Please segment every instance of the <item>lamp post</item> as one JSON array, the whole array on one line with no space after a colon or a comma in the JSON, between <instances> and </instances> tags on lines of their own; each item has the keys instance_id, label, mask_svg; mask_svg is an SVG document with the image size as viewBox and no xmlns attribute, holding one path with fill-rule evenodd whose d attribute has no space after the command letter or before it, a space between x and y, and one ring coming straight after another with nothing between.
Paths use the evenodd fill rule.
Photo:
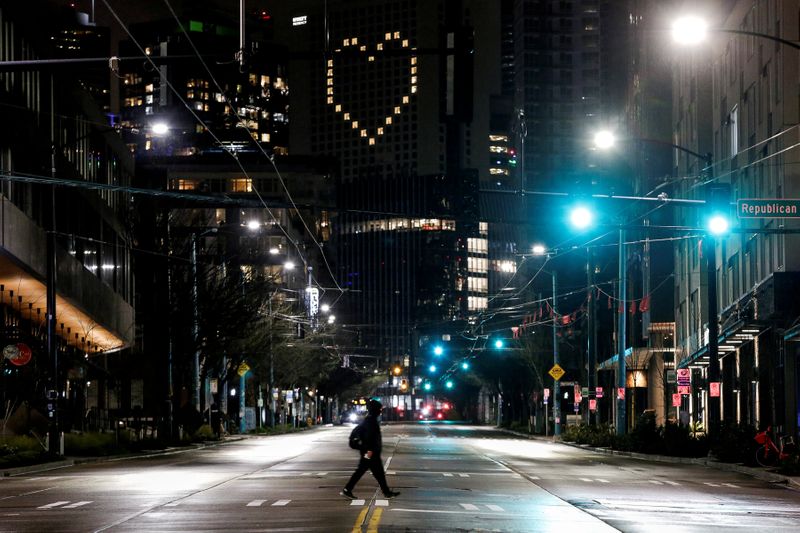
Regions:
<instances>
[{"instance_id":1,"label":"lamp post","mask_svg":"<svg viewBox=\"0 0 800 533\"><path fill-rule=\"evenodd\" d=\"M705 41L709 32L727 33L741 35L763 38L800 50L800 43L788 40L772 35L744 30L721 28L709 28L708 24L703 18L693 15L688 15L677 18L672 24L671 33L674 41L679 44L686 45L696 45Z\"/></svg>"}]
</instances>

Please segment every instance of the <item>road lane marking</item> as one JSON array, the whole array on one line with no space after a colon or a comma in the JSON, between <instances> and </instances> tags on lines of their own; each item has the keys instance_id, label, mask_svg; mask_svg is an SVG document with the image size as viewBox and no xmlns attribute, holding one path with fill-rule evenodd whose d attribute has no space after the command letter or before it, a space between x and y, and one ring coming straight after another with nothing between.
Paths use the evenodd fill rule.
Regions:
<instances>
[{"instance_id":1,"label":"road lane marking","mask_svg":"<svg viewBox=\"0 0 800 533\"><path fill-rule=\"evenodd\" d=\"M393 457L388 457L385 462L384 467L385 470L388 469L389 466L391 462L392 458Z\"/></svg>"},{"instance_id":2,"label":"road lane marking","mask_svg":"<svg viewBox=\"0 0 800 533\"><path fill-rule=\"evenodd\" d=\"M488 504L485 506L491 510L497 512L504 512L504 510L501 506L492 504Z\"/></svg>"},{"instance_id":3,"label":"road lane marking","mask_svg":"<svg viewBox=\"0 0 800 533\"><path fill-rule=\"evenodd\" d=\"M453 474L451 473L443 473L444 477L453 477Z\"/></svg>"},{"instance_id":4,"label":"road lane marking","mask_svg":"<svg viewBox=\"0 0 800 533\"><path fill-rule=\"evenodd\" d=\"M582 481L590 483L592 482L592 480L588 478L578 478Z\"/></svg>"},{"instance_id":5,"label":"road lane marking","mask_svg":"<svg viewBox=\"0 0 800 533\"><path fill-rule=\"evenodd\" d=\"M459 477L466 478L470 477L469 474L461 473L460 472Z\"/></svg>"},{"instance_id":6,"label":"road lane marking","mask_svg":"<svg viewBox=\"0 0 800 533\"><path fill-rule=\"evenodd\" d=\"M317 474L320 476L325 476L329 473L327 472L321 472Z\"/></svg>"},{"instance_id":7,"label":"road lane marking","mask_svg":"<svg viewBox=\"0 0 800 533\"><path fill-rule=\"evenodd\" d=\"M370 519L367 530L367 533L379 533L377 528L380 522L383 513L383 509L377 508L373 513L372 517Z\"/></svg>"},{"instance_id":8,"label":"road lane marking","mask_svg":"<svg viewBox=\"0 0 800 533\"><path fill-rule=\"evenodd\" d=\"M597 478L599 479L595 480L601 483L610 483L610 481L603 479Z\"/></svg>"},{"instance_id":9,"label":"road lane marking","mask_svg":"<svg viewBox=\"0 0 800 533\"><path fill-rule=\"evenodd\" d=\"M396 475L397 472L395 471L388 471L387 470L386 475Z\"/></svg>"},{"instance_id":10,"label":"road lane marking","mask_svg":"<svg viewBox=\"0 0 800 533\"><path fill-rule=\"evenodd\" d=\"M70 503L69 501L58 501L56 502L55 502L38 507L38 509L49 509Z\"/></svg>"},{"instance_id":11,"label":"road lane marking","mask_svg":"<svg viewBox=\"0 0 800 533\"><path fill-rule=\"evenodd\" d=\"M739 486L732 483L722 483L722 485L732 488L740 488Z\"/></svg>"},{"instance_id":12,"label":"road lane marking","mask_svg":"<svg viewBox=\"0 0 800 533\"><path fill-rule=\"evenodd\" d=\"M361 506L365 505L365 500L363 499L355 499L351 501L350 505L353 506Z\"/></svg>"},{"instance_id":13,"label":"road lane marking","mask_svg":"<svg viewBox=\"0 0 800 533\"><path fill-rule=\"evenodd\" d=\"M62 509L72 509L76 508L92 503L92 501L80 501L75 503L62 507Z\"/></svg>"},{"instance_id":14,"label":"road lane marking","mask_svg":"<svg viewBox=\"0 0 800 533\"><path fill-rule=\"evenodd\" d=\"M673 481L666 480L663 482L673 486L680 486L680 483Z\"/></svg>"},{"instance_id":15,"label":"road lane marking","mask_svg":"<svg viewBox=\"0 0 800 533\"><path fill-rule=\"evenodd\" d=\"M661 481L655 480L648 480L648 482L657 485L662 485L663 483Z\"/></svg>"},{"instance_id":16,"label":"road lane marking","mask_svg":"<svg viewBox=\"0 0 800 533\"><path fill-rule=\"evenodd\" d=\"M180 502L179 502L175 501L177 502L172 502L165 504L165 507L176 507L180 505Z\"/></svg>"},{"instance_id":17,"label":"road lane marking","mask_svg":"<svg viewBox=\"0 0 800 533\"><path fill-rule=\"evenodd\" d=\"M720 485L716 483L706 482L702 483L708 486L715 487L719 487Z\"/></svg>"},{"instance_id":18,"label":"road lane marking","mask_svg":"<svg viewBox=\"0 0 800 533\"><path fill-rule=\"evenodd\" d=\"M352 533L362 533L362 525L366 517L368 510L369 512L369 507L364 507L357 517L352 530Z\"/></svg>"},{"instance_id":19,"label":"road lane marking","mask_svg":"<svg viewBox=\"0 0 800 533\"><path fill-rule=\"evenodd\" d=\"M292 500L278 500L271 505L274 506L284 506L288 505L291 501Z\"/></svg>"},{"instance_id":20,"label":"road lane marking","mask_svg":"<svg viewBox=\"0 0 800 533\"><path fill-rule=\"evenodd\" d=\"M382 507L386 507L389 505L389 501L385 499L376 499L375 502L375 506Z\"/></svg>"},{"instance_id":21,"label":"road lane marking","mask_svg":"<svg viewBox=\"0 0 800 533\"><path fill-rule=\"evenodd\" d=\"M472 504L464 503L460 503L461 507L469 511L478 511L479 509L476 505Z\"/></svg>"},{"instance_id":22,"label":"road lane marking","mask_svg":"<svg viewBox=\"0 0 800 533\"><path fill-rule=\"evenodd\" d=\"M258 507L264 504L266 500L254 500L250 502L245 506L252 507Z\"/></svg>"}]
</instances>

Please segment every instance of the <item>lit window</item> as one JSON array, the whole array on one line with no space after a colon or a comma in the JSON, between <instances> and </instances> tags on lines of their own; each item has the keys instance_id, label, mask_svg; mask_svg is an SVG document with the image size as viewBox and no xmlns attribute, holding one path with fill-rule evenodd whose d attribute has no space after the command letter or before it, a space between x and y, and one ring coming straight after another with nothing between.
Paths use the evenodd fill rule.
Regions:
<instances>
[{"instance_id":1,"label":"lit window","mask_svg":"<svg viewBox=\"0 0 800 533\"><path fill-rule=\"evenodd\" d=\"M489 140L495 142L508 142L508 137L505 135L490 134L489 136Z\"/></svg>"},{"instance_id":2,"label":"lit window","mask_svg":"<svg viewBox=\"0 0 800 533\"><path fill-rule=\"evenodd\" d=\"M369 56L368 57L368 62L373 62L375 61L375 57L371 55Z\"/></svg>"},{"instance_id":3,"label":"lit window","mask_svg":"<svg viewBox=\"0 0 800 533\"><path fill-rule=\"evenodd\" d=\"M502 146L493 145L489 147L489 151L492 153L505 153L509 152L507 148Z\"/></svg>"},{"instance_id":4,"label":"lit window","mask_svg":"<svg viewBox=\"0 0 800 533\"><path fill-rule=\"evenodd\" d=\"M346 112L343 116L343 120L347 121L350 120L350 114Z\"/></svg>"},{"instance_id":5,"label":"lit window","mask_svg":"<svg viewBox=\"0 0 800 533\"><path fill-rule=\"evenodd\" d=\"M352 124L352 129L358 129L358 121L353 121Z\"/></svg>"},{"instance_id":6,"label":"lit window","mask_svg":"<svg viewBox=\"0 0 800 533\"><path fill-rule=\"evenodd\" d=\"M332 95L327 97L327 102L328 104L332 104L334 103Z\"/></svg>"},{"instance_id":7,"label":"lit window","mask_svg":"<svg viewBox=\"0 0 800 533\"><path fill-rule=\"evenodd\" d=\"M412 65L416 65L417 63L417 58L416 56L412 56L410 59L411 66Z\"/></svg>"},{"instance_id":8,"label":"lit window","mask_svg":"<svg viewBox=\"0 0 800 533\"><path fill-rule=\"evenodd\" d=\"M468 252L473 253L488 254L488 240L484 238L468 238Z\"/></svg>"},{"instance_id":9,"label":"lit window","mask_svg":"<svg viewBox=\"0 0 800 533\"><path fill-rule=\"evenodd\" d=\"M412 84L416 84L417 82L417 76L412 76L411 78L411 82Z\"/></svg>"},{"instance_id":10,"label":"lit window","mask_svg":"<svg viewBox=\"0 0 800 533\"><path fill-rule=\"evenodd\" d=\"M377 134L379 135L383 135L384 131L384 129L383 127L379 127L377 130Z\"/></svg>"},{"instance_id":11,"label":"lit window","mask_svg":"<svg viewBox=\"0 0 800 533\"><path fill-rule=\"evenodd\" d=\"M238 178L236 179L232 179L230 183L230 192L252 192L252 179L246 178Z\"/></svg>"},{"instance_id":12,"label":"lit window","mask_svg":"<svg viewBox=\"0 0 800 533\"><path fill-rule=\"evenodd\" d=\"M327 67L332 68L333 66L333 60L331 59L330 58L327 62Z\"/></svg>"},{"instance_id":13,"label":"lit window","mask_svg":"<svg viewBox=\"0 0 800 533\"><path fill-rule=\"evenodd\" d=\"M329 86L333 86L333 80L332 78L328 78L327 81L327 85Z\"/></svg>"},{"instance_id":14,"label":"lit window","mask_svg":"<svg viewBox=\"0 0 800 533\"><path fill-rule=\"evenodd\" d=\"M327 72L327 76L329 77L333 77L333 69L328 69Z\"/></svg>"},{"instance_id":15,"label":"lit window","mask_svg":"<svg viewBox=\"0 0 800 533\"><path fill-rule=\"evenodd\" d=\"M387 125L391 125L393 120L391 116L387 116L385 120L385 122Z\"/></svg>"},{"instance_id":16,"label":"lit window","mask_svg":"<svg viewBox=\"0 0 800 533\"><path fill-rule=\"evenodd\" d=\"M411 88L411 93L414 94L417 92L417 87L416 85L412 85Z\"/></svg>"},{"instance_id":17,"label":"lit window","mask_svg":"<svg viewBox=\"0 0 800 533\"><path fill-rule=\"evenodd\" d=\"M367 46L363 45L361 46L360 46L359 50L363 52L366 51L366 47Z\"/></svg>"},{"instance_id":18,"label":"lit window","mask_svg":"<svg viewBox=\"0 0 800 533\"><path fill-rule=\"evenodd\" d=\"M394 109L394 113L399 115L401 113L401 109L400 106L396 106Z\"/></svg>"},{"instance_id":19,"label":"lit window","mask_svg":"<svg viewBox=\"0 0 800 533\"><path fill-rule=\"evenodd\" d=\"M393 37L395 39L400 39L400 32L394 32Z\"/></svg>"},{"instance_id":20,"label":"lit window","mask_svg":"<svg viewBox=\"0 0 800 533\"><path fill-rule=\"evenodd\" d=\"M349 46L350 44L350 39L344 39L343 42L343 46Z\"/></svg>"},{"instance_id":21,"label":"lit window","mask_svg":"<svg viewBox=\"0 0 800 533\"><path fill-rule=\"evenodd\" d=\"M488 308L488 297L470 296L468 298L468 310L473 311L483 310Z\"/></svg>"},{"instance_id":22,"label":"lit window","mask_svg":"<svg viewBox=\"0 0 800 533\"><path fill-rule=\"evenodd\" d=\"M405 94L402 98L402 103L404 104L408 104L409 102L409 97L406 95Z\"/></svg>"},{"instance_id":23,"label":"lit window","mask_svg":"<svg viewBox=\"0 0 800 533\"><path fill-rule=\"evenodd\" d=\"M385 36L385 40L390 40L391 38L391 33L386 33Z\"/></svg>"},{"instance_id":24,"label":"lit window","mask_svg":"<svg viewBox=\"0 0 800 533\"><path fill-rule=\"evenodd\" d=\"M489 226L488 222L479 222L479 231L480 235L488 235L488 226Z\"/></svg>"},{"instance_id":25,"label":"lit window","mask_svg":"<svg viewBox=\"0 0 800 533\"><path fill-rule=\"evenodd\" d=\"M418 67L414 66L412 67L411 68L411 74L413 75L417 73L417 68Z\"/></svg>"},{"instance_id":26,"label":"lit window","mask_svg":"<svg viewBox=\"0 0 800 533\"><path fill-rule=\"evenodd\" d=\"M376 140L374 139L376 138L369 138L369 144L370 146L375 145Z\"/></svg>"},{"instance_id":27,"label":"lit window","mask_svg":"<svg viewBox=\"0 0 800 533\"><path fill-rule=\"evenodd\" d=\"M360 129L360 136L363 137L367 137L367 131L366 129L362 129L361 131Z\"/></svg>"},{"instance_id":28,"label":"lit window","mask_svg":"<svg viewBox=\"0 0 800 533\"><path fill-rule=\"evenodd\" d=\"M507 169L495 168L490 168L489 171L491 175L508 175L509 171Z\"/></svg>"},{"instance_id":29,"label":"lit window","mask_svg":"<svg viewBox=\"0 0 800 533\"><path fill-rule=\"evenodd\" d=\"M341 112L341 104L336 104L335 109L336 112Z\"/></svg>"},{"instance_id":30,"label":"lit window","mask_svg":"<svg viewBox=\"0 0 800 533\"><path fill-rule=\"evenodd\" d=\"M154 85L152 84L147 84L145 87L145 92L150 93L152 93L154 89Z\"/></svg>"},{"instance_id":31,"label":"lit window","mask_svg":"<svg viewBox=\"0 0 800 533\"><path fill-rule=\"evenodd\" d=\"M353 45L359 44L358 43L358 39L357 37L353 37L351 41Z\"/></svg>"},{"instance_id":32,"label":"lit window","mask_svg":"<svg viewBox=\"0 0 800 533\"><path fill-rule=\"evenodd\" d=\"M379 43L376 45L376 49L380 51L381 50L383 50L383 43Z\"/></svg>"},{"instance_id":33,"label":"lit window","mask_svg":"<svg viewBox=\"0 0 800 533\"><path fill-rule=\"evenodd\" d=\"M270 134L268 133L262 133L261 136L261 141L264 142L270 142Z\"/></svg>"},{"instance_id":34,"label":"lit window","mask_svg":"<svg viewBox=\"0 0 800 533\"><path fill-rule=\"evenodd\" d=\"M333 95L333 87L328 87L327 90L327 94L329 95Z\"/></svg>"},{"instance_id":35,"label":"lit window","mask_svg":"<svg viewBox=\"0 0 800 533\"><path fill-rule=\"evenodd\" d=\"M405 38L402 42L402 46L404 47L408 47L409 43L410 42L406 39Z\"/></svg>"}]
</instances>

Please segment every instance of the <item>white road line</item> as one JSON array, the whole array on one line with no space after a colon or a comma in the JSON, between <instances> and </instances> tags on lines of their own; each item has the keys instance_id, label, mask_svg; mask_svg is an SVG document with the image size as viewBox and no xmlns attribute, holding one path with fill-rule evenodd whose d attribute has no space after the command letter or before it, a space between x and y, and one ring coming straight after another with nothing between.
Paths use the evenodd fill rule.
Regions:
<instances>
[{"instance_id":1,"label":"white road line","mask_svg":"<svg viewBox=\"0 0 800 533\"><path fill-rule=\"evenodd\" d=\"M325 476L329 473L327 472L321 472L317 474L320 476Z\"/></svg>"},{"instance_id":2,"label":"white road line","mask_svg":"<svg viewBox=\"0 0 800 533\"><path fill-rule=\"evenodd\" d=\"M72 509L76 508L92 503L92 501L80 501L75 503L62 507L62 509Z\"/></svg>"},{"instance_id":3,"label":"white road line","mask_svg":"<svg viewBox=\"0 0 800 533\"><path fill-rule=\"evenodd\" d=\"M478 511L479 509L476 505L472 504L462 503L460 503L460 506L464 509L470 511Z\"/></svg>"},{"instance_id":4,"label":"white road line","mask_svg":"<svg viewBox=\"0 0 800 533\"><path fill-rule=\"evenodd\" d=\"M518 479L522 479L520 478L524 477L519 474L514 473L513 475L512 473L512 477ZM531 477L531 479L537 479L539 478Z\"/></svg>"},{"instance_id":5,"label":"white road line","mask_svg":"<svg viewBox=\"0 0 800 533\"><path fill-rule=\"evenodd\" d=\"M301 476L309 476L313 474L312 472L304 472L299 475Z\"/></svg>"},{"instance_id":6,"label":"white road line","mask_svg":"<svg viewBox=\"0 0 800 533\"><path fill-rule=\"evenodd\" d=\"M389 501L384 499L376 499L375 502L375 506L380 507L388 507L389 503Z\"/></svg>"},{"instance_id":7,"label":"white road line","mask_svg":"<svg viewBox=\"0 0 800 533\"><path fill-rule=\"evenodd\" d=\"M601 479L599 478L595 480L601 483L609 483L611 482L605 479Z\"/></svg>"},{"instance_id":8,"label":"white road line","mask_svg":"<svg viewBox=\"0 0 800 533\"><path fill-rule=\"evenodd\" d=\"M592 481L591 479L587 478L578 478L582 481L591 483Z\"/></svg>"},{"instance_id":9,"label":"white road line","mask_svg":"<svg viewBox=\"0 0 800 533\"><path fill-rule=\"evenodd\" d=\"M720 485L716 483L706 482L703 483L703 484L708 486L715 487L719 487Z\"/></svg>"},{"instance_id":10,"label":"white road line","mask_svg":"<svg viewBox=\"0 0 800 533\"><path fill-rule=\"evenodd\" d=\"M459 477L466 478L470 477L469 474L461 473L460 472Z\"/></svg>"},{"instance_id":11,"label":"white road line","mask_svg":"<svg viewBox=\"0 0 800 533\"><path fill-rule=\"evenodd\" d=\"M48 509L60 506L69 503L69 501L59 501L55 502L38 507L38 509Z\"/></svg>"},{"instance_id":12,"label":"white road line","mask_svg":"<svg viewBox=\"0 0 800 533\"><path fill-rule=\"evenodd\" d=\"M491 510L497 512L502 512L505 510L500 506L492 504L488 504L485 506Z\"/></svg>"},{"instance_id":13,"label":"white road line","mask_svg":"<svg viewBox=\"0 0 800 533\"><path fill-rule=\"evenodd\" d=\"M680 486L680 483L673 481L666 480L663 482L673 486Z\"/></svg>"},{"instance_id":14,"label":"white road line","mask_svg":"<svg viewBox=\"0 0 800 533\"><path fill-rule=\"evenodd\" d=\"M252 507L258 507L264 504L266 500L254 500L250 502L245 506Z\"/></svg>"},{"instance_id":15,"label":"white road line","mask_svg":"<svg viewBox=\"0 0 800 533\"><path fill-rule=\"evenodd\" d=\"M648 480L648 482L657 485L662 485L663 483L661 481L655 480Z\"/></svg>"},{"instance_id":16,"label":"white road line","mask_svg":"<svg viewBox=\"0 0 800 533\"><path fill-rule=\"evenodd\" d=\"M165 504L164 508L165 507L176 507L180 505L180 502L172 502Z\"/></svg>"},{"instance_id":17,"label":"white road line","mask_svg":"<svg viewBox=\"0 0 800 533\"><path fill-rule=\"evenodd\" d=\"M274 506L284 506L288 505L291 501L292 500L278 500L271 505Z\"/></svg>"},{"instance_id":18,"label":"white road line","mask_svg":"<svg viewBox=\"0 0 800 533\"><path fill-rule=\"evenodd\" d=\"M453 477L453 474L451 473L443 473L444 477Z\"/></svg>"},{"instance_id":19,"label":"white road line","mask_svg":"<svg viewBox=\"0 0 800 533\"><path fill-rule=\"evenodd\" d=\"M722 485L733 488L740 488L739 486L732 483L722 483Z\"/></svg>"},{"instance_id":20,"label":"white road line","mask_svg":"<svg viewBox=\"0 0 800 533\"><path fill-rule=\"evenodd\" d=\"M397 472L395 471L386 471L386 475L396 475Z\"/></svg>"},{"instance_id":21,"label":"white road line","mask_svg":"<svg viewBox=\"0 0 800 533\"><path fill-rule=\"evenodd\" d=\"M387 470L391 462L392 458L393 457L389 457L385 462L384 469Z\"/></svg>"},{"instance_id":22,"label":"white road line","mask_svg":"<svg viewBox=\"0 0 800 533\"><path fill-rule=\"evenodd\" d=\"M354 499L356 500L352 500L350 505L353 506L362 506L365 504L365 500L363 499Z\"/></svg>"}]
</instances>

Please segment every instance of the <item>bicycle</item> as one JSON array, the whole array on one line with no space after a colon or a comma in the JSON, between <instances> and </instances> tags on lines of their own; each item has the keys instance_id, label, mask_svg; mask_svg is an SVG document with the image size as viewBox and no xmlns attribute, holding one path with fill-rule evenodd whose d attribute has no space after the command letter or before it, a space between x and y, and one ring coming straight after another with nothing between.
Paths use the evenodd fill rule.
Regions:
<instances>
[{"instance_id":1,"label":"bicycle","mask_svg":"<svg viewBox=\"0 0 800 533\"><path fill-rule=\"evenodd\" d=\"M770 435L772 427L768 426L766 430L757 433L754 438L757 444L762 445L757 448L755 455L756 461L760 466L765 467L773 466L780 460L785 460L790 456L795 444L793 437L789 436L778 437L778 441L780 446L776 445Z\"/></svg>"}]
</instances>

